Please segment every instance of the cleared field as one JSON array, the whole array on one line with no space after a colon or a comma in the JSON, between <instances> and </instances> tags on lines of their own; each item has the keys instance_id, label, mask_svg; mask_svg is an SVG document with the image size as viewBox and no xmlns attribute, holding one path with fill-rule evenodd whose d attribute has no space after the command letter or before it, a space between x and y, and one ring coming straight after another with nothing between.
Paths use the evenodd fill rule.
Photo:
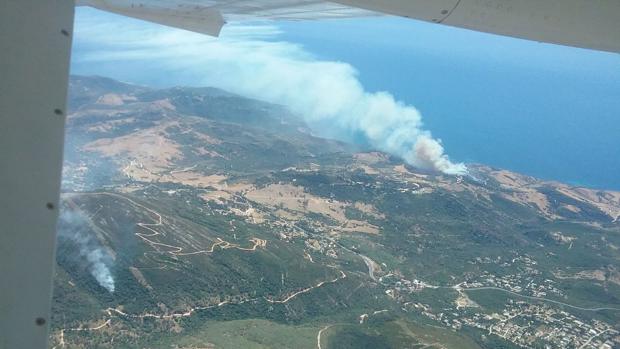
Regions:
<instances>
[{"instance_id":1,"label":"cleared field","mask_svg":"<svg viewBox=\"0 0 620 349\"><path fill-rule=\"evenodd\" d=\"M191 335L176 335L172 338L164 339L157 343L157 347L176 348L243 348L247 349L286 348L296 349L311 348L316 348L316 337L321 326L288 326L261 319L247 319L221 322L208 322L202 327L192 331Z\"/></svg>"}]
</instances>

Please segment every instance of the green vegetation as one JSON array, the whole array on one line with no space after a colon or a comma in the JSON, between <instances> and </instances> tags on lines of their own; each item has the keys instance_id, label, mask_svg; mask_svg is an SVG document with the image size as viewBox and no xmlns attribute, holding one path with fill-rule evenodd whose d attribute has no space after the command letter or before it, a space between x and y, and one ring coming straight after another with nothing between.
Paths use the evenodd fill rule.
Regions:
<instances>
[{"instance_id":1,"label":"green vegetation","mask_svg":"<svg viewBox=\"0 0 620 349\"><path fill-rule=\"evenodd\" d=\"M213 345L218 348L245 348L249 349L282 348L298 349L316 347L316 334L319 330L319 326L291 326L261 319L247 319L243 320L221 321L209 321L188 334L181 333L177 336L162 339L152 343L153 346L169 348L170 347L206 347Z\"/></svg>"},{"instance_id":2,"label":"green vegetation","mask_svg":"<svg viewBox=\"0 0 620 349\"><path fill-rule=\"evenodd\" d=\"M612 331L620 321L620 311L586 311L512 295L503 290L584 307L620 308L620 222L615 222L593 202L578 200L554 186L528 179L526 184L510 186L493 175L493 169L472 165L476 178L459 178L416 170L391 157L375 153L356 153L353 146L312 136L302 123L280 107L207 88L153 90L96 78L76 79L71 105L77 112L69 119L65 189L63 210L83 218L80 225L61 220L53 307L52 344L58 346L62 338L67 348L315 348L321 330L321 348L510 348L520 345L561 347L560 342L532 335L537 329L559 327L569 315L590 327L572 327L557 340L572 336L569 344L579 348L594 328L607 330L599 340L613 340ZM97 250L116 283L113 294L100 285L94 276L92 250ZM129 95L120 107L96 102L106 92ZM530 201L531 197L548 199L548 206ZM492 286L500 289L460 290L464 288ZM493 327L518 324L493 333Z\"/></svg>"}]
</instances>

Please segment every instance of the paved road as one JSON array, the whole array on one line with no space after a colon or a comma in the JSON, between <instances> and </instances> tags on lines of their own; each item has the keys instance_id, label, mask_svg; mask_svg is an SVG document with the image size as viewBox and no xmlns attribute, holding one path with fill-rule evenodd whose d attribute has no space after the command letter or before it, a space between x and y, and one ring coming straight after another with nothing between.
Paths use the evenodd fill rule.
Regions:
<instances>
[{"instance_id":1,"label":"paved road","mask_svg":"<svg viewBox=\"0 0 620 349\"><path fill-rule=\"evenodd\" d=\"M376 279L374 275L374 268L375 262L368 257L364 255L360 254L358 254L364 261L368 268L368 272L369 276L371 279L376 281Z\"/></svg>"},{"instance_id":2,"label":"paved road","mask_svg":"<svg viewBox=\"0 0 620 349\"><path fill-rule=\"evenodd\" d=\"M620 311L620 308L610 307L585 308L549 299L538 297L524 295L501 288L488 286L489 287L464 288L458 288L464 291L489 290L496 290L500 291L523 298L536 300L553 303L567 307L584 311L602 311L606 310L615 311Z\"/></svg>"}]
</instances>

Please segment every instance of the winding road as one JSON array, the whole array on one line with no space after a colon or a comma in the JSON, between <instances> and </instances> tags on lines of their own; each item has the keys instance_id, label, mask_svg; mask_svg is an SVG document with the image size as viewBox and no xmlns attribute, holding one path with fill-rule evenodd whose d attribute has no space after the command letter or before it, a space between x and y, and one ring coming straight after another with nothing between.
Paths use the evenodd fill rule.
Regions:
<instances>
[{"instance_id":1,"label":"winding road","mask_svg":"<svg viewBox=\"0 0 620 349\"><path fill-rule=\"evenodd\" d=\"M332 324L324 327L318 332L317 337L317 347L318 349L322 349L321 344L321 339L322 333L332 327L338 325L336 324Z\"/></svg>"},{"instance_id":2,"label":"winding road","mask_svg":"<svg viewBox=\"0 0 620 349\"><path fill-rule=\"evenodd\" d=\"M265 298L268 302L273 303L285 303L289 301L295 297L301 294L306 293L314 289L322 286L329 283L334 283L342 279L346 278L346 274L341 270L339 270L341 274L341 275L334 279L333 280L323 281L314 286L309 287L296 292L287 297L282 300L273 300L266 298Z\"/></svg>"},{"instance_id":3,"label":"winding road","mask_svg":"<svg viewBox=\"0 0 620 349\"><path fill-rule=\"evenodd\" d=\"M375 263L373 260L366 256L358 253L358 254L363 260L367 266L368 268L368 273L370 278L374 281L376 281L376 277L374 275L375 267Z\"/></svg>"},{"instance_id":4,"label":"winding road","mask_svg":"<svg viewBox=\"0 0 620 349\"><path fill-rule=\"evenodd\" d=\"M143 205L125 196L119 194L106 192L99 193L83 193L75 194L73 195L90 196L98 196L105 195L126 200L132 204L156 216L155 223L138 222L136 225L151 232L147 234L137 232L134 234L150 245L158 252L163 252L157 247L164 247L170 249L169 251L162 251L173 255L178 256L182 256L211 253L214 252L215 247L219 247L222 249L228 249L233 248L244 251L255 251L257 247L266 247L267 241L265 240L254 237L248 240L254 244L248 248L241 247L237 244L228 242L217 237L217 241L208 249L190 252L183 252L184 248L154 241L149 239L162 234L153 228L156 227L163 226L163 220L162 215L154 210Z\"/></svg>"},{"instance_id":5,"label":"winding road","mask_svg":"<svg viewBox=\"0 0 620 349\"><path fill-rule=\"evenodd\" d=\"M157 319L177 319L191 316L197 311L230 305L235 305L262 300L272 304L285 304L301 295L328 284L335 283L347 277L346 273L341 270L337 269L340 275L332 279L321 281L314 285L300 290L280 299L274 299L266 297L250 298L235 302L223 301L212 305L192 307L186 311L163 314L148 313L134 314L127 313L117 308L108 308L104 310L107 317L100 325L89 327L68 328L60 330L59 346L65 348L65 331L97 331L109 326L114 318L120 317L136 319L152 318ZM208 249L189 252L185 252L183 247L157 242L152 238L163 234L155 229L164 225L164 219L160 213L125 196L116 193L101 192L97 193L81 193L73 195L94 196L108 196L128 201L133 205L150 213L153 217L154 222L139 222L135 224L148 232L135 232L134 234L146 243L153 247L158 253L167 253L177 256L185 256L206 253L213 253L216 248L225 249L233 248L245 251L254 251L260 247L265 248L267 241L259 238L252 238L248 240L253 244L249 247L242 247L219 238ZM351 251L361 257L368 267L370 277L375 281L374 270L374 262L367 257L355 252ZM319 349L322 332L334 325L330 325L318 332L317 339Z\"/></svg>"}]
</instances>

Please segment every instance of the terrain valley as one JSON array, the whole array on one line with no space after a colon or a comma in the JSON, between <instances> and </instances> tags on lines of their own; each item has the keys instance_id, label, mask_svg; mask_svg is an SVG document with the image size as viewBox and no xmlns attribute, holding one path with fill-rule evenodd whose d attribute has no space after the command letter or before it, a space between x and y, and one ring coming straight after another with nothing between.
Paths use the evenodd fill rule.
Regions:
<instances>
[{"instance_id":1,"label":"terrain valley","mask_svg":"<svg viewBox=\"0 0 620 349\"><path fill-rule=\"evenodd\" d=\"M52 348L569 348L620 348L620 192L573 187L479 164L468 164L469 175L451 176L415 168L388 154L316 136L304 122L285 108L211 88L152 89L103 78L74 76L70 82L70 112L68 116L50 344Z\"/></svg>"}]
</instances>

